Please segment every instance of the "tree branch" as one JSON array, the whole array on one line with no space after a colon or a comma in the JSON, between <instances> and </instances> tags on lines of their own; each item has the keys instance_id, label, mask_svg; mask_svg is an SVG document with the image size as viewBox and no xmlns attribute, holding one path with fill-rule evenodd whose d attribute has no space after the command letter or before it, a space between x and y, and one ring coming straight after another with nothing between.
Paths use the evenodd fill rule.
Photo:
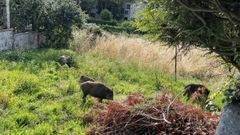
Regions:
<instances>
[{"instance_id":1,"label":"tree branch","mask_svg":"<svg viewBox=\"0 0 240 135\"><path fill-rule=\"evenodd\" d=\"M240 25L240 18L239 20L240 16L238 16L230 12L225 8L223 7L221 3L217 0L214 0L213 2L220 11L226 15L226 16L229 20L229 21L233 23L233 24Z\"/></svg>"},{"instance_id":2,"label":"tree branch","mask_svg":"<svg viewBox=\"0 0 240 135\"><path fill-rule=\"evenodd\" d=\"M187 6L187 5L180 0L177 0L177 2L183 6L185 8L191 11L198 12L204 12L213 13L217 11L218 10L209 9L199 8L195 8Z\"/></svg>"},{"instance_id":3,"label":"tree branch","mask_svg":"<svg viewBox=\"0 0 240 135\"><path fill-rule=\"evenodd\" d=\"M203 17L202 17L197 13L194 11L192 11L193 15L197 17L202 23L206 29L218 39L225 42L230 43L231 43L235 42L240 43L240 40L238 39L232 38L230 39L222 37L216 34L208 27L206 22Z\"/></svg>"}]
</instances>

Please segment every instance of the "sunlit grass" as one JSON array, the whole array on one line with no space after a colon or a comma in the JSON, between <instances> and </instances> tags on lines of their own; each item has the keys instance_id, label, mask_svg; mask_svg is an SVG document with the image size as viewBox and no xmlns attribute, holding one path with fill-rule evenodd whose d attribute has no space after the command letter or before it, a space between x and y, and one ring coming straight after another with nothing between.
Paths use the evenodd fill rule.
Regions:
<instances>
[{"instance_id":1,"label":"sunlit grass","mask_svg":"<svg viewBox=\"0 0 240 135\"><path fill-rule=\"evenodd\" d=\"M132 38L110 36L106 38L98 38L96 42L96 48L89 48L76 52L69 50L62 50L44 49L28 51L8 51L0 53L0 134L84 134L86 129L92 124L86 122L83 117L86 113L91 112L92 106L96 101L94 98L88 98L86 105L82 106L81 92L79 89L78 82L80 75L87 75L96 80L105 84L114 90L115 100L121 100L125 99L127 94L135 92L143 93L147 97L154 97L162 92L163 88L176 94L182 91L184 85L191 83L202 83L211 88L215 88L219 82L212 80L197 78L190 72L195 72L192 68L198 69L210 71L216 69L216 74L221 73L221 68L212 68L208 65L211 60L204 62L207 58L202 60L202 56L194 56L194 60L182 62L179 69L179 73L183 73L182 69L192 74L189 76L185 73L175 82L172 73L172 50L154 45L149 45L149 43L138 38ZM74 67L60 66L56 61L60 55L71 55L74 59L75 63ZM222 105L220 96L215 100L218 105ZM194 67L203 62L203 66Z\"/></svg>"}]
</instances>

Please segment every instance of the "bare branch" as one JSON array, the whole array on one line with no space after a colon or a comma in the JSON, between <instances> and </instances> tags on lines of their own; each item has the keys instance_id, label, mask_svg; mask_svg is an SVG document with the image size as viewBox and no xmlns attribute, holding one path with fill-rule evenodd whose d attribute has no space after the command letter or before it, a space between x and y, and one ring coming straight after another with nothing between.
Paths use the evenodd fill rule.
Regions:
<instances>
[{"instance_id":1,"label":"bare branch","mask_svg":"<svg viewBox=\"0 0 240 135\"><path fill-rule=\"evenodd\" d=\"M167 109L167 116L168 118L170 108L171 106L180 95L184 93L183 92L179 92L181 93L178 93L168 106Z\"/></svg>"},{"instance_id":2,"label":"bare branch","mask_svg":"<svg viewBox=\"0 0 240 135\"><path fill-rule=\"evenodd\" d=\"M212 34L218 39L225 42L233 44L231 43L235 42L240 43L240 39L232 38L231 39L222 37L213 32L207 25L206 21L202 18L204 17L202 17L198 14L196 12L192 11L193 14L201 21L205 28L207 28L208 31L212 33L210 34Z\"/></svg>"}]
</instances>

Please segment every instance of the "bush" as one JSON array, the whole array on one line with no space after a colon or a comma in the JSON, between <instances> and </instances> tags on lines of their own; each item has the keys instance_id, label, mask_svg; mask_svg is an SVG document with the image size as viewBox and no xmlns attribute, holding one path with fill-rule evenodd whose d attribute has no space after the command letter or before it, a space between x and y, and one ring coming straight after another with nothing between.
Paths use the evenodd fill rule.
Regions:
<instances>
[{"instance_id":1,"label":"bush","mask_svg":"<svg viewBox=\"0 0 240 135\"><path fill-rule=\"evenodd\" d=\"M27 0L20 2L17 0L13 0L11 3L11 16L12 24L11 24L15 31L25 31L25 27L29 26L29 24L32 24L32 31L44 31L46 38L46 43L45 47L60 48L69 48L69 43L72 38L72 32L73 26L81 27L85 15L75 1L69 0L56 0L52 1L38 0Z\"/></svg>"},{"instance_id":2,"label":"bush","mask_svg":"<svg viewBox=\"0 0 240 135\"><path fill-rule=\"evenodd\" d=\"M101 27L95 24L89 23L87 24L85 24L85 29L86 27L87 31L95 35L95 36L99 35L100 36L103 34L103 30L100 28Z\"/></svg>"},{"instance_id":3,"label":"bush","mask_svg":"<svg viewBox=\"0 0 240 135\"><path fill-rule=\"evenodd\" d=\"M72 37L73 26L76 26L80 28L82 25L83 20L84 16L81 10L74 2L74 1L69 0L65 0L63 1L59 0L54 4L59 5L53 8L50 8L51 12L50 10L48 16L46 19L47 20L46 23L48 24L45 24L46 28L45 34L47 39L47 47L58 48L69 48L69 43L73 36Z\"/></svg>"},{"instance_id":4,"label":"bush","mask_svg":"<svg viewBox=\"0 0 240 135\"><path fill-rule=\"evenodd\" d=\"M5 51L5 53L1 53L0 56L0 58L8 61L27 61L32 59L30 58L22 51L16 51L13 53L10 51Z\"/></svg>"},{"instance_id":5,"label":"bush","mask_svg":"<svg viewBox=\"0 0 240 135\"><path fill-rule=\"evenodd\" d=\"M113 17L112 13L107 9L105 9L101 11L100 16L102 20L111 21Z\"/></svg>"},{"instance_id":6,"label":"bush","mask_svg":"<svg viewBox=\"0 0 240 135\"><path fill-rule=\"evenodd\" d=\"M125 32L129 34L132 32L128 31L129 30L125 28L120 26L115 26L105 25L100 26L102 27L102 29L107 31L111 33L120 33Z\"/></svg>"},{"instance_id":7,"label":"bush","mask_svg":"<svg viewBox=\"0 0 240 135\"><path fill-rule=\"evenodd\" d=\"M115 20L107 21L103 20L89 19L86 21L89 23L94 23L100 25L107 25L116 26L117 25L117 21Z\"/></svg>"},{"instance_id":8,"label":"bush","mask_svg":"<svg viewBox=\"0 0 240 135\"><path fill-rule=\"evenodd\" d=\"M40 27L43 25L45 13L46 10L44 4L45 4L45 0L33 0L35 1L29 0L20 1L18 0L11 0L10 2L11 20L11 26L14 30L20 32L28 30L26 28L30 25L28 24L32 24L32 30L40 30Z\"/></svg>"},{"instance_id":9,"label":"bush","mask_svg":"<svg viewBox=\"0 0 240 135\"><path fill-rule=\"evenodd\" d=\"M119 23L116 25L106 25L108 24L101 25L102 29L103 29L109 32L114 33L120 33L125 32L129 34L143 34L143 33L136 30L131 24L132 23L128 21L124 21L124 22Z\"/></svg>"},{"instance_id":10,"label":"bush","mask_svg":"<svg viewBox=\"0 0 240 135\"><path fill-rule=\"evenodd\" d=\"M132 26L130 21L124 21L118 25L121 27L124 28L129 32L132 32L133 33L136 29Z\"/></svg>"}]
</instances>

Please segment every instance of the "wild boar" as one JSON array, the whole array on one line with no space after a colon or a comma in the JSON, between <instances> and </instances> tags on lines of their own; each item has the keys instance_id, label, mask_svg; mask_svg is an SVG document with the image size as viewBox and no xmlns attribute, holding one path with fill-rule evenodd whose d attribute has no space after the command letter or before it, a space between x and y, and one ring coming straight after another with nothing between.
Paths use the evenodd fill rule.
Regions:
<instances>
[{"instance_id":1,"label":"wild boar","mask_svg":"<svg viewBox=\"0 0 240 135\"><path fill-rule=\"evenodd\" d=\"M90 81L94 82L94 80L87 76L83 75L80 77L79 83L84 83L82 82Z\"/></svg>"},{"instance_id":2,"label":"wild boar","mask_svg":"<svg viewBox=\"0 0 240 135\"><path fill-rule=\"evenodd\" d=\"M103 98L104 99L113 100L113 97L114 95L112 90L103 84L98 82L86 81L88 82L81 83L80 86L81 90L82 88L83 95L82 100L83 98L83 103L87 102L86 101L87 94L88 95L90 95L99 99L99 100L101 103Z\"/></svg>"},{"instance_id":3,"label":"wild boar","mask_svg":"<svg viewBox=\"0 0 240 135\"><path fill-rule=\"evenodd\" d=\"M198 92L202 95L206 97L208 97L208 96L210 92L204 85L198 84L190 84L184 87L185 90L183 95L186 96L187 96L187 100L189 100L193 94L193 93Z\"/></svg>"},{"instance_id":4,"label":"wild boar","mask_svg":"<svg viewBox=\"0 0 240 135\"><path fill-rule=\"evenodd\" d=\"M63 55L59 57L58 60L58 61L60 65L64 65L67 64L70 68L73 62L72 57L71 56L67 56Z\"/></svg>"}]
</instances>

